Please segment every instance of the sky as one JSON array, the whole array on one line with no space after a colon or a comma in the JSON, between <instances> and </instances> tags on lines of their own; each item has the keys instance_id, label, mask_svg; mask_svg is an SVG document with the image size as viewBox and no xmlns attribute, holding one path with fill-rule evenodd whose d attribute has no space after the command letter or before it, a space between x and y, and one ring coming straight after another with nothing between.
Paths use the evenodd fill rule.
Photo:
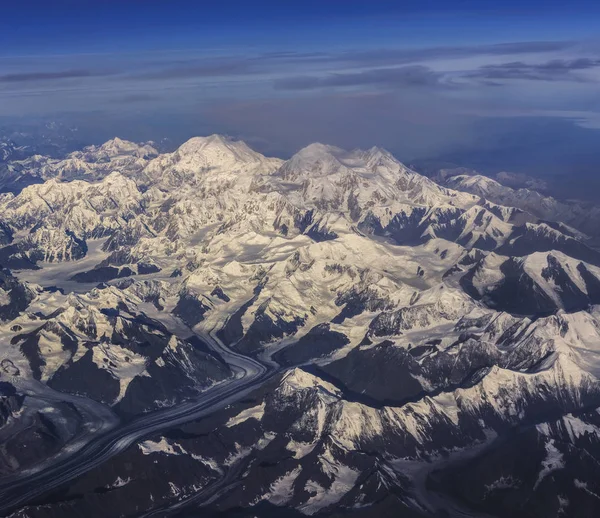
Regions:
<instances>
[{"instance_id":1,"label":"sky","mask_svg":"<svg viewBox=\"0 0 600 518\"><path fill-rule=\"evenodd\" d=\"M137 140L168 138L177 143L195 135L222 133L241 138L260 151L285 158L309 143L319 141L347 148L383 145L403 160L450 160L469 166L534 173L593 175L600 167L600 6L591 1L519 0L422 0L218 1L184 0L20 0L0 6L0 122L56 118L76 124L89 141L99 142L115 136Z\"/></svg>"}]
</instances>

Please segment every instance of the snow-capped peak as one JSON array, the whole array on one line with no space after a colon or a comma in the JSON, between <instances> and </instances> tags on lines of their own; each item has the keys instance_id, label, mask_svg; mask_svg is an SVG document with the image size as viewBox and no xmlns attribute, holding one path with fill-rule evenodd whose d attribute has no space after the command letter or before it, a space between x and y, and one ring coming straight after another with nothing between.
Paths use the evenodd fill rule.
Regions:
<instances>
[{"instance_id":1,"label":"snow-capped peak","mask_svg":"<svg viewBox=\"0 0 600 518\"><path fill-rule=\"evenodd\" d=\"M220 135L212 135L205 137L194 137L183 144L174 152L161 155L150 162L143 172L146 183L155 185L164 190L183 187L193 187L197 195L198 189L208 192L223 192L230 189L247 191L254 177L269 174L276 170L282 163L281 159L269 158L253 150L244 142Z\"/></svg>"},{"instance_id":2,"label":"snow-capped peak","mask_svg":"<svg viewBox=\"0 0 600 518\"><path fill-rule=\"evenodd\" d=\"M207 167L216 167L223 168L229 165L236 166L242 163L260 163L265 157L249 148L245 142L241 141L237 141L225 136L215 134L207 137L193 137L179 147L175 153L178 159L180 165Z\"/></svg>"},{"instance_id":3,"label":"snow-capped peak","mask_svg":"<svg viewBox=\"0 0 600 518\"><path fill-rule=\"evenodd\" d=\"M421 176L409 169L400 162L387 150L377 147L373 147L367 150L358 149L347 151L334 146L317 143L313 143L298 152L279 169L278 175L289 181L296 181L329 176L336 174L350 174L354 173L371 175L374 173L381 176L389 176L388 180L396 181L399 174L421 178Z\"/></svg>"},{"instance_id":4,"label":"snow-capped peak","mask_svg":"<svg viewBox=\"0 0 600 518\"><path fill-rule=\"evenodd\" d=\"M304 179L308 177L319 177L326 176L340 172L345 167L340 160L347 153L338 147L317 143L313 143L300 150L281 167L277 174L286 180L292 181L296 181Z\"/></svg>"},{"instance_id":5,"label":"snow-capped peak","mask_svg":"<svg viewBox=\"0 0 600 518\"><path fill-rule=\"evenodd\" d=\"M335 386L328 382L300 368L295 368L286 373L284 376L279 390L284 393L292 393L299 390L314 389L332 396L336 396L340 395L340 391Z\"/></svg>"},{"instance_id":6,"label":"snow-capped peak","mask_svg":"<svg viewBox=\"0 0 600 518\"><path fill-rule=\"evenodd\" d=\"M395 162L399 163L391 153L384 149L374 146L365 152L365 162L372 166L378 164L383 163L387 161Z\"/></svg>"},{"instance_id":7,"label":"snow-capped peak","mask_svg":"<svg viewBox=\"0 0 600 518\"><path fill-rule=\"evenodd\" d=\"M99 146L90 146L85 150L88 154L104 156L112 158L128 156L143 158L156 156L160 153L149 143L139 144L116 137Z\"/></svg>"}]
</instances>

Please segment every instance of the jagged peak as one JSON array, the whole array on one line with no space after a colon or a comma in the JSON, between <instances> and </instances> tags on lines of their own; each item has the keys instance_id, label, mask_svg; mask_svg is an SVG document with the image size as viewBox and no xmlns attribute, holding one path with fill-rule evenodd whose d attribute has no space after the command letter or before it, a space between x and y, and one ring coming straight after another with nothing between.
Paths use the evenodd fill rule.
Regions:
<instances>
[{"instance_id":1,"label":"jagged peak","mask_svg":"<svg viewBox=\"0 0 600 518\"><path fill-rule=\"evenodd\" d=\"M324 391L330 395L339 395L340 391L335 386L316 376L300 368L294 368L284 375L281 381L280 387L284 390L290 390L294 391L313 388Z\"/></svg>"},{"instance_id":2,"label":"jagged peak","mask_svg":"<svg viewBox=\"0 0 600 518\"><path fill-rule=\"evenodd\" d=\"M398 163L398 160L394 157L392 153L383 148L376 146L374 146L369 149L363 152L365 157L365 161L376 161L384 159L391 160Z\"/></svg>"},{"instance_id":3,"label":"jagged peak","mask_svg":"<svg viewBox=\"0 0 600 518\"><path fill-rule=\"evenodd\" d=\"M117 137L115 137L98 146L91 146L85 149L85 151L93 153L105 153L113 157L124 155L131 155L141 157L146 157L155 156L159 154L157 150L153 146L148 143L137 143Z\"/></svg>"},{"instance_id":4,"label":"jagged peak","mask_svg":"<svg viewBox=\"0 0 600 518\"><path fill-rule=\"evenodd\" d=\"M101 148L110 147L137 147L137 144L136 144L132 142L121 138L117 136L105 142L105 143L100 146Z\"/></svg>"}]
</instances>

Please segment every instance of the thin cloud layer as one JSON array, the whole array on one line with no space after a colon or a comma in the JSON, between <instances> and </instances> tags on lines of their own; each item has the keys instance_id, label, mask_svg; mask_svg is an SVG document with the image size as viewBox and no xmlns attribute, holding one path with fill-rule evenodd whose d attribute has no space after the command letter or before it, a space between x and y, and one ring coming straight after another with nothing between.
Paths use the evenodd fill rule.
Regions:
<instances>
[{"instance_id":1,"label":"thin cloud layer","mask_svg":"<svg viewBox=\"0 0 600 518\"><path fill-rule=\"evenodd\" d=\"M25 72L0 75L0 82L5 83L17 83L46 81L90 77L98 73L90 70L59 70L61 71L41 72Z\"/></svg>"},{"instance_id":2,"label":"thin cloud layer","mask_svg":"<svg viewBox=\"0 0 600 518\"><path fill-rule=\"evenodd\" d=\"M429 67L415 65L396 68L384 68L352 73L334 73L323 77L307 76L300 76L281 79L274 82L274 88L284 90L307 90L331 87L346 87L368 85L378 86L411 87L425 87L438 85L443 74L432 71Z\"/></svg>"},{"instance_id":3,"label":"thin cloud layer","mask_svg":"<svg viewBox=\"0 0 600 518\"><path fill-rule=\"evenodd\" d=\"M568 80L575 81L589 81L591 80L580 75L572 74L575 72L589 70L595 68L600 67L600 59L595 59L583 57L574 59L556 59L542 63L533 63L513 62L495 65L487 65L480 68L476 71L469 74L469 77L477 77L487 79L514 79L540 81L538 80L547 81Z\"/></svg>"},{"instance_id":4,"label":"thin cloud layer","mask_svg":"<svg viewBox=\"0 0 600 518\"><path fill-rule=\"evenodd\" d=\"M471 46L444 46L407 49L375 49L366 51L356 50L322 56L321 59L341 63L352 63L360 65L405 64L444 59L455 59L482 56L503 56L527 54L540 54L564 51L576 47L578 43L570 41L537 41L532 42L518 42Z\"/></svg>"}]
</instances>

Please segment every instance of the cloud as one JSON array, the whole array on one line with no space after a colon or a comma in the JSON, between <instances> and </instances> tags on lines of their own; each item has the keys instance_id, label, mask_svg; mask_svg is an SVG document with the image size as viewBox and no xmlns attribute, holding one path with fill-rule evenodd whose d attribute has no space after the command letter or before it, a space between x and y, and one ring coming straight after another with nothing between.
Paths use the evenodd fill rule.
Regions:
<instances>
[{"instance_id":1,"label":"cloud","mask_svg":"<svg viewBox=\"0 0 600 518\"><path fill-rule=\"evenodd\" d=\"M28 72L0 75L0 82L5 83L30 82L52 80L57 80L73 78L82 78L98 74L88 70L62 70L64 71L48 72Z\"/></svg>"},{"instance_id":2,"label":"cloud","mask_svg":"<svg viewBox=\"0 0 600 518\"><path fill-rule=\"evenodd\" d=\"M129 104L136 103L151 102L161 100L161 97L159 96L146 93L133 93L131 94L125 95L114 100L117 103Z\"/></svg>"},{"instance_id":3,"label":"cloud","mask_svg":"<svg viewBox=\"0 0 600 518\"><path fill-rule=\"evenodd\" d=\"M324 52L320 52L316 51L312 52L285 51L284 51L275 51L263 53L260 57L260 59L301 59L322 58L328 56L328 54Z\"/></svg>"},{"instance_id":4,"label":"cloud","mask_svg":"<svg viewBox=\"0 0 600 518\"><path fill-rule=\"evenodd\" d=\"M315 76L298 76L281 79L274 82L274 88L282 90L308 90L332 87L346 87L366 85L397 87L419 87L434 86L440 83L441 75L427 67L415 65L396 68L383 68L351 73L336 73L321 77Z\"/></svg>"},{"instance_id":5,"label":"cloud","mask_svg":"<svg viewBox=\"0 0 600 518\"><path fill-rule=\"evenodd\" d=\"M573 60L557 59L537 64L528 64L519 61L495 65L486 65L473 72L468 74L468 77L480 78L488 80L496 80L500 79L507 80L511 79L553 81L560 80L585 81L585 79L578 75L571 74L573 72L587 70L600 66L600 59L584 58L578 58Z\"/></svg>"},{"instance_id":6,"label":"cloud","mask_svg":"<svg viewBox=\"0 0 600 518\"><path fill-rule=\"evenodd\" d=\"M297 68L305 68L310 73L319 68L352 67L389 68L442 59L455 59L483 55L508 56L512 55L546 53L561 51L575 46L575 42L561 41L533 41L471 46L456 46L413 48L385 48L369 50L356 49L337 52L316 51L312 52L288 51L277 51L254 54L224 56L179 58L172 61L149 62L145 64L159 67L125 76L145 80L158 80L219 77L264 74L271 72L279 73L287 69L294 70L298 78L290 78L290 84L300 79ZM309 84L309 80L305 78L304 83Z\"/></svg>"},{"instance_id":7,"label":"cloud","mask_svg":"<svg viewBox=\"0 0 600 518\"><path fill-rule=\"evenodd\" d=\"M197 78L205 78L255 74L261 72L258 62L244 57L238 58L228 58L220 60L216 59L188 66L170 67L136 74L133 78L147 80L155 80Z\"/></svg>"},{"instance_id":8,"label":"cloud","mask_svg":"<svg viewBox=\"0 0 600 518\"><path fill-rule=\"evenodd\" d=\"M539 54L555 52L576 47L577 43L566 41L533 41L471 46L458 46L407 48L358 49L339 51L302 51L286 50L257 53L251 52L224 56L209 50L197 51L192 50L159 53L160 57L150 61L138 60L139 56L134 54L85 56L85 67L81 66L82 55L66 55L56 59L63 60L63 68L54 70L46 70L46 59L28 63L29 70L25 69L10 74L0 75L0 83L9 84L44 82L68 79L116 75L123 81L140 80L174 81L197 78L219 78L239 76L265 77L269 83L273 74L279 76L294 75L277 83L277 88L299 90L327 86L341 86L345 83L352 84L430 84L435 81L433 75L417 69L397 72L398 67L419 64L434 60L449 60L483 55L498 56L516 56L522 54ZM341 70L327 79L315 79L326 70L337 70ZM366 68L374 69L370 72L359 71ZM112 72L106 72L106 66L112 67ZM42 70L34 70L37 64ZM353 73L352 68L361 69Z\"/></svg>"},{"instance_id":9,"label":"cloud","mask_svg":"<svg viewBox=\"0 0 600 518\"><path fill-rule=\"evenodd\" d=\"M440 59L450 59L489 55L494 56L546 53L561 51L577 46L575 42L567 41L535 41L531 42L518 42L470 46L456 46L430 47L407 49L377 49L365 51L351 51L315 57L314 59L358 64L379 65L384 64L407 64Z\"/></svg>"}]
</instances>

